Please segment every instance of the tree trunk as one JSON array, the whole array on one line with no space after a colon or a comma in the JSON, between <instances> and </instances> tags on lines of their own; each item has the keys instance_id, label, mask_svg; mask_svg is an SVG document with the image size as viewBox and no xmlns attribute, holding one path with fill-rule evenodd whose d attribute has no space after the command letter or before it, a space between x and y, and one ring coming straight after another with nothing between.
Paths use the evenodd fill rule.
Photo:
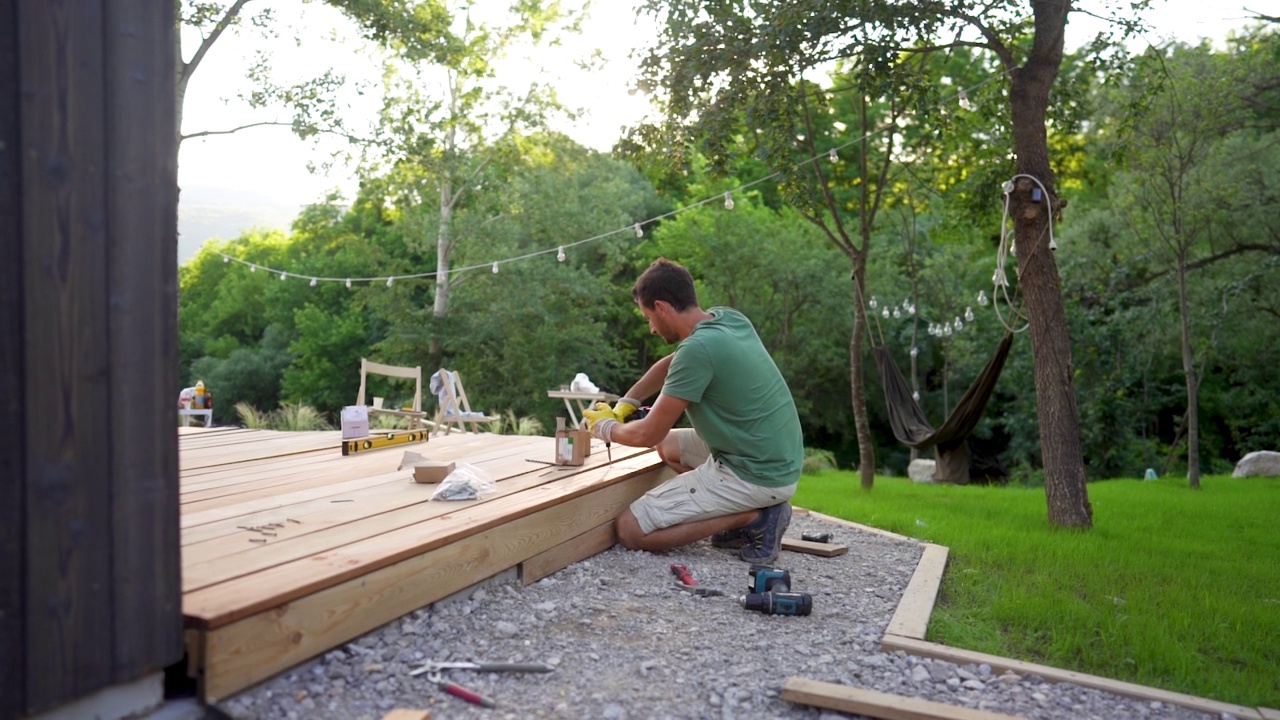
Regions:
<instances>
[{"instance_id":1,"label":"tree trunk","mask_svg":"<svg viewBox=\"0 0 1280 720\"><path fill-rule=\"evenodd\" d=\"M850 361L852 401L856 434L858 442L860 482L863 489L873 489L876 462L874 445L872 441L864 387L863 342L867 329L865 279L866 259L864 254L858 253L853 256L853 281L855 286L854 309L854 324L850 344Z\"/></svg>"},{"instance_id":2,"label":"tree trunk","mask_svg":"<svg viewBox=\"0 0 1280 720\"><path fill-rule=\"evenodd\" d=\"M437 255L436 280L433 309L433 318L438 321L446 317L451 284L450 269L450 260L453 241L452 234L452 188L448 182L442 182L440 186L440 201L437 240ZM439 336L439 323L437 322L429 344L429 355L437 364L441 359L441 350Z\"/></svg>"},{"instance_id":3,"label":"tree trunk","mask_svg":"<svg viewBox=\"0 0 1280 720\"><path fill-rule=\"evenodd\" d=\"M1092 520L1083 462L1070 342L1059 276L1049 243L1051 219L1047 201L1058 207L1049 160L1045 122L1049 93L1062 61L1064 29L1071 3L1032 2L1035 18L1035 37L1026 64L1011 71L1010 101L1018 173L1039 179L1039 183L1025 177L1019 177L1011 194L1020 285L1029 317L1049 523L1057 527L1091 528Z\"/></svg>"},{"instance_id":4,"label":"tree trunk","mask_svg":"<svg viewBox=\"0 0 1280 720\"><path fill-rule=\"evenodd\" d=\"M1181 349L1187 393L1187 409L1186 426L1188 445L1188 468L1187 473L1190 489L1200 489L1200 474L1198 424L1198 383L1190 337L1190 312L1186 279L1187 267L1185 252L1180 252L1178 259L1178 278L1180 322L1181 328Z\"/></svg>"}]
</instances>

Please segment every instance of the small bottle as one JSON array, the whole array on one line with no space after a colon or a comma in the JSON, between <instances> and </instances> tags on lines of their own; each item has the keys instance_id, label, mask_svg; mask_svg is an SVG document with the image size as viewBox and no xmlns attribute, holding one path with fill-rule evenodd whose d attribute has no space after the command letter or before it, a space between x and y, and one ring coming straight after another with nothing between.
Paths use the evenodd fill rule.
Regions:
<instances>
[{"instance_id":1,"label":"small bottle","mask_svg":"<svg viewBox=\"0 0 1280 720\"><path fill-rule=\"evenodd\" d=\"M202 380L198 380L195 386L195 391L193 401L193 407L196 409L203 409L206 407L205 396L205 388Z\"/></svg>"}]
</instances>

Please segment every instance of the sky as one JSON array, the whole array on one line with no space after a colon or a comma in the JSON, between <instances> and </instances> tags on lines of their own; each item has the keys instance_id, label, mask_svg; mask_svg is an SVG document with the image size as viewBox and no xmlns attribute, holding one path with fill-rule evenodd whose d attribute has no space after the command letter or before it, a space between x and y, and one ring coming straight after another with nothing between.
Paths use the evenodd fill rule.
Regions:
<instances>
[{"instance_id":1,"label":"sky","mask_svg":"<svg viewBox=\"0 0 1280 720\"><path fill-rule=\"evenodd\" d=\"M289 120L287 113L249 110L236 95L246 84L244 58L267 46L282 76L304 77L333 66L350 76L376 80L380 73L375 61L357 51L359 44L349 24L338 12L321 3L278 0L271 3L282 26L302 28L301 43L287 32L269 45L259 39L244 41L228 34L219 39L193 76L184 107L183 133L224 130L259 121ZM584 145L607 151L620 134L620 127L639 121L648 109L644 97L627 92L636 67L629 55L653 36L651 27L636 21L633 0L598 0L581 37L569 38L565 48L513 60L506 72L533 72L554 81L565 105L586 109L585 119L559 127ZM260 127L229 134L190 139L183 143L179 159L179 186L221 189L259 205L295 205L315 202L335 188L350 196L355 187L352 170L338 169L327 176L307 171L308 163L325 159L325 146L297 139L286 127ZM1280 17L1280 0L1156 0L1148 18L1155 28L1148 37L1154 42L1174 39L1193 43L1204 37L1220 41L1230 30L1245 26L1254 12ZM1068 47L1080 44L1098 30L1088 17L1073 15L1068 27ZM377 98L341 97L351 118L370 118L376 108ZM607 62L604 69L589 74L574 67L572 61L598 48ZM184 35L183 57L190 57L199 39ZM481 0L478 5L506 6L506 0Z\"/></svg>"}]
</instances>

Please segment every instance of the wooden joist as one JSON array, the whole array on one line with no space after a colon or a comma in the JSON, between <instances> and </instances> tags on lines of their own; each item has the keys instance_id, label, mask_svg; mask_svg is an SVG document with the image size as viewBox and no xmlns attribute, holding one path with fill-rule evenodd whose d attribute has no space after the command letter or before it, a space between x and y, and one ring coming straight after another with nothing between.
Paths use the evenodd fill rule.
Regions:
<instances>
[{"instance_id":1,"label":"wooden joist","mask_svg":"<svg viewBox=\"0 0 1280 720\"><path fill-rule=\"evenodd\" d=\"M926 634L927 628L941 583L949 552L947 547L926 543L921 558L887 628L886 633L904 637L923 639Z\"/></svg>"}]
</instances>

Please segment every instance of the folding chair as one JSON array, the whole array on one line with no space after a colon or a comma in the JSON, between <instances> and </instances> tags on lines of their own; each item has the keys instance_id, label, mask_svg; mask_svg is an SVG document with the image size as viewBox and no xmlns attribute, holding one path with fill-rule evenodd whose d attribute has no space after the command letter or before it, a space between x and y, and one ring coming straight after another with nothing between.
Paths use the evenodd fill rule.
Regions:
<instances>
[{"instance_id":1,"label":"folding chair","mask_svg":"<svg viewBox=\"0 0 1280 720\"><path fill-rule=\"evenodd\" d=\"M430 390L439 397L440 407L434 425L437 432L442 430L447 436L455 423L460 431L466 432L466 424L470 423L472 432L480 434L479 423L498 421L500 417L472 411L465 390L457 373L442 368L430 378Z\"/></svg>"},{"instance_id":2,"label":"folding chair","mask_svg":"<svg viewBox=\"0 0 1280 720\"><path fill-rule=\"evenodd\" d=\"M366 405L366 377L370 374L389 377L411 379L415 381L415 390L411 409L399 409L383 408L376 402L369 409L370 416L376 413L408 419L409 429L416 429L426 416L421 407L422 385L422 372L420 366L410 367L394 366L373 362L361 357L360 382L355 405Z\"/></svg>"}]
</instances>

